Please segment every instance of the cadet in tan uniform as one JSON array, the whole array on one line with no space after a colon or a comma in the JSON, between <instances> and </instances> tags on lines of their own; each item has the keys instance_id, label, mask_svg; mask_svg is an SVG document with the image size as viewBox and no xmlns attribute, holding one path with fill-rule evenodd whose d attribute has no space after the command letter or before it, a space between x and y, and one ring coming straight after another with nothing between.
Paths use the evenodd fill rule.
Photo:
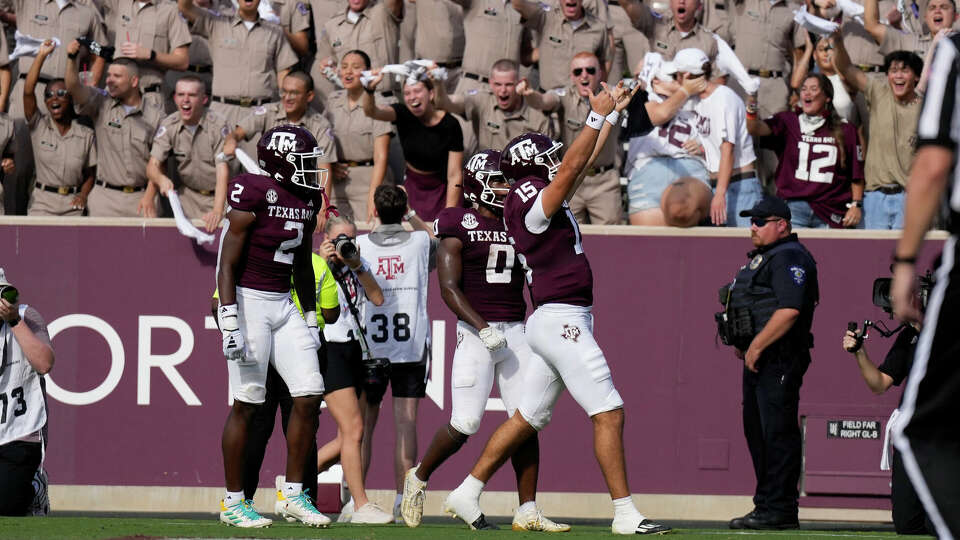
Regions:
<instances>
[{"instance_id":1,"label":"cadet in tan uniform","mask_svg":"<svg viewBox=\"0 0 960 540\"><path fill-rule=\"evenodd\" d=\"M405 20L411 19L415 20L414 58L433 60L437 65L446 69L448 75L445 85L448 92L454 91L460 79L465 40L463 8L451 0L410 0L414 12L405 14Z\"/></svg>"},{"instance_id":2,"label":"cadet in tan uniform","mask_svg":"<svg viewBox=\"0 0 960 540\"><path fill-rule=\"evenodd\" d=\"M611 69L607 79L608 84L612 85L619 81L626 74L635 75L647 52L650 52L650 45L648 37L639 30L633 26L625 10L617 3L609 5L610 24L612 27L614 48L612 54Z\"/></svg>"},{"instance_id":3,"label":"cadet in tan uniform","mask_svg":"<svg viewBox=\"0 0 960 540\"><path fill-rule=\"evenodd\" d=\"M441 85L434 85L438 88L435 99L437 108L463 116L468 120L474 129L479 148L503 148L513 138L524 133L532 131L552 136L550 118L538 110L530 107L517 91L519 80L519 67L513 60L503 59L494 63L490 70L491 75L488 89L481 91L472 90L463 95L448 95Z\"/></svg>"},{"instance_id":4,"label":"cadet in tan uniform","mask_svg":"<svg viewBox=\"0 0 960 540\"><path fill-rule=\"evenodd\" d=\"M399 25L404 16L404 7L403 0L383 0L376 2L369 0L348 0L333 17L324 23L323 30L317 42L317 58L321 65L329 65L335 68L344 52L356 49L362 50L368 54L373 64L380 67L398 62ZM392 81L389 85L382 85L384 97L391 97L396 88Z\"/></svg>"},{"instance_id":5,"label":"cadet in tan uniform","mask_svg":"<svg viewBox=\"0 0 960 540\"><path fill-rule=\"evenodd\" d=\"M280 24L291 47L298 56L303 57L309 55L309 31L311 23L311 14L307 0L270 0L280 20Z\"/></svg>"},{"instance_id":6,"label":"cadet in tan uniform","mask_svg":"<svg viewBox=\"0 0 960 540\"><path fill-rule=\"evenodd\" d=\"M705 0L702 4L702 14L700 24L709 31L716 34L729 43L733 37L733 30L731 27L731 22L733 18L733 8L736 3L729 0Z\"/></svg>"},{"instance_id":7,"label":"cadet in tan uniform","mask_svg":"<svg viewBox=\"0 0 960 540\"><path fill-rule=\"evenodd\" d=\"M523 27L520 13L511 7L509 0L452 0L462 6L465 43L463 57L463 72L455 92L464 96L469 90L485 90L489 82L490 68L499 59L509 59L520 64L523 39L529 38L529 31Z\"/></svg>"},{"instance_id":8,"label":"cadet in tan uniform","mask_svg":"<svg viewBox=\"0 0 960 540\"><path fill-rule=\"evenodd\" d=\"M787 109L790 91L789 82L791 71L790 66L795 63L802 53L805 40L802 30L793 21L795 7L787 4L787 0L743 0L732 5L731 32L734 40L729 43L735 50L737 56L750 75L757 77L760 83L758 94L759 116L765 118ZM743 99L743 89L735 88Z\"/></svg>"},{"instance_id":9,"label":"cadet in tan uniform","mask_svg":"<svg viewBox=\"0 0 960 540\"><path fill-rule=\"evenodd\" d=\"M335 130L335 139L339 161L333 165L331 177L332 187L329 191L332 203L358 220L373 221L375 213L373 198L376 188L384 182L392 183L393 179L388 166L388 153L393 129L391 123L372 119L364 114L362 104L364 90L360 82L361 71L370 69L369 58L364 52L355 50L345 54L341 60L339 74L345 88L334 93L328 98L327 111L332 119ZM378 105L387 105L381 101Z\"/></svg>"},{"instance_id":10,"label":"cadet in tan uniform","mask_svg":"<svg viewBox=\"0 0 960 540\"><path fill-rule=\"evenodd\" d=\"M44 93L46 114L41 111L35 94L41 72L46 62L56 50L52 40L48 39L41 46L24 82L22 101L36 158L36 181L30 196L28 215L39 215L80 216L85 208L88 195L93 187L97 157L93 129L77 122L72 99L62 79L53 79L46 86Z\"/></svg>"},{"instance_id":11,"label":"cadet in tan uniform","mask_svg":"<svg viewBox=\"0 0 960 540\"><path fill-rule=\"evenodd\" d=\"M630 17L632 24L650 37L650 51L659 53L667 60L672 59L678 50L686 48L694 48L704 51L713 63L717 57L717 44L711 32L697 22L696 14L701 7L701 0L670 0L672 16L668 21L639 0L619 0L620 4Z\"/></svg>"},{"instance_id":12,"label":"cadet in tan uniform","mask_svg":"<svg viewBox=\"0 0 960 540\"><path fill-rule=\"evenodd\" d=\"M0 168L3 172L5 177L12 175L15 171L15 165L13 157L14 146L12 142L14 131L14 121L4 113L0 113L0 157ZM0 184L0 202L4 202L5 198L4 189ZM6 204L0 204L0 216L6 213L5 208Z\"/></svg>"},{"instance_id":13,"label":"cadet in tan uniform","mask_svg":"<svg viewBox=\"0 0 960 540\"><path fill-rule=\"evenodd\" d=\"M238 141L258 141L261 134L274 127L286 124L293 124L302 126L309 130L317 140L318 146L323 152L323 156L317 159L321 163L332 163L338 160L333 137L332 127L328 119L322 114L310 107L314 88L312 79L306 72L294 71L285 76L282 86L282 99L280 103L273 103L258 107L250 114L239 122L231 133L227 137L224 153L233 157Z\"/></svg>"},{"instance_id":14,"label":"cadet in tan uniform","mask_svg":"<svg viewBox=\"0 0 960 540\"><path fill-rule=\"evenodd\" d=\"M527 99L530 106L548 112L558 111L560 118L561 140L568 149L583 128L590 109L589 98L600 89L604 74L598 58L591 53L584 52L576 55L569 65L569 85L557 91L538 93L522 84L520 90ZM569 202L570 208L580 223L612 225L623 223L623 213L617 150L619 126L614 126L609 137L598 155L592 168L587 170L581 186Z\"/></svg>"},{"instance_id":15,"label":"cadet in tan uniform","mask_svg":"<svg viewBox=\"0 0 960 540\"><path fill-rule=\"evenodd\" d=\"M134 61L126 58L115 59L107 68L106 87L107 95L80 83L76 58L80 45L75 40L67 46L68 58L65 83L80 113L93 117L96 140L98 169L97 179L88 199L89 215L99 217L122 216L134 217L140 214L149 217L156 217L155 197L157 191L147 182L146 169L152 139L164 115L163 107L147 102L139 90L138 66Z\"/></svg>"},{"instance_id":16,"label":"cadet in tan uniform","mask_svg":"<svg viewBox=\"0 0 960 540\"><path fill-rule=\"evenodd\" d=\"M930 59L926 57L927 52L931 50L937 33L941 31L949 31L957 19L957 11L953 0L930 0L923 15L926 26L929 30L928 34L921 35L899 31L879 22L879 9L878 0L864 0L864 27L879 45L879 53L885 55L897 50L904 50L912 52L925 59L925 63L929 64Z\"/></svg>"},{"instance_id":17,"label":"cadet in tan uniform","mask_svg":"<svg viewBox=\"0 0 960 540\"><path fill-rule=\"evenodd\" d=\"M191 219L202 219L208 232L215 230L222 220L225 208L227 183L230 173L226 158L223 154L223 144L230 131L224 119L207 108L208 98L203 81L193 76L185 76L176 83L174 98L178 110L163 119L154 137L146 172L151 183L159 193L165 196L174 188L174 182L164 174L167 159L173 154L181 184L177 191L185 216Z\"/></svg>"},{"instance_id":18,"label":"cadet in tan uniform","mask_svg":"<svg viewBox=\"0 0 960 540\"><path fill-rule=\"evenodd\" d=\"M179 15L176 8L172 3L159 0L104 0L104 8L108 13L107 18L115 33L115 57L133 58L137 63L140 74L140 90L148 101L165 102L161 91L165 70L185 70L189 64L188 48L192 38L186 23Z\"/></svg>"},{"instance_id":19,"label":"cadet in tan uniform","mask_svg":"<svg viewBox=\"0 0 960 540\"><path fill-rule=\"evenodd\" d=\"M195 33L208 38L213 61L212 102L209 108L226 120L229 126L235 126L255 108L276 101L280 84L288 72L298 61L281 28L261 20L257 10L260 1L243 1L234 16L218 15L196 7L191 0L178 0L179 9L192 25ZM255 141L241 146L250 156L255 156Z\"/></svg>"},{"instance_id":20,"label":"cadet in tan uniform","mask_svg":"<svg viewBox=\"0 0 960 540\"><path fill-rule=\"evenodd\" d=\"M325 66L336 72L337 64L330 58L325 58L318 54L307 61L310 66L310 74L315 83L315 95L314 106L319 110L324 110L326 101L326 97L338 88L323 74ZM324 24L340 12L343 0L308 0L312 16L312 23L313 40L317 45L323 40Z\"/></svg>"},{"instance_id":21,"label":"cadet in tan uniform","mask_svg":"<svg viewBox=\"0 0 960 540\"><path fill-rule=\"evenodd\" d=\"M526 26L536 32L538 38L540 88L548 90L565 86L567 82L566 72L574 55L580 52L593 52L601 61L606 73L611 66L613 43L612 33L607 25L585 11L580 0L565 0L558 10L546 4L541 4L526 0L511 0L514 8L524 16Z\"/></svg>"},{"instance_id":22,"label":"cadet in tan uniform","mask_svg":"<svg viewBox=\"0 0 960 540\"><path fill-rule=\"evenodd\" d=\"M86 36L102 44L108 44L103 19L95 8L81 0L68 0L61 10L55 0L16 0L17 28L23 34L42 40L55 37L60 39L64 45L74 38ZM46 83L53 79L64 77L66 65L66 54L63 46L54 50L47 58L38 80L38 90L43 93ZM23 102L23 82L33 62L33 58L24 55L17 60L19 73L18 80L12 91L9 112L15 119L24 119ZM84 53L80 58L80 62L90 64L91 78L90 84L94 84L101 79L105 63L102 58ZM38 103L42 112L47 112L43 103Z\"/></svg>"}]
</instances>

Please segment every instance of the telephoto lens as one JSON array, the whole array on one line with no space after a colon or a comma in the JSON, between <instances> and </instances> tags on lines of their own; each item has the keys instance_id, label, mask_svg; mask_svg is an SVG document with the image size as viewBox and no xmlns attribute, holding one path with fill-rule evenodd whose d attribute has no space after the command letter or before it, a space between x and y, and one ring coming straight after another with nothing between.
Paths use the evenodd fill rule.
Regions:
<instances>
[{"instance_id":1,"label":"telephoto lens","mask_svg":"<svg viewBox=\"0 0 960 540\"><path fill-rule=\"evenodd\" d=\"M357 256L358 249L354 241L350 237L345 234L340 234L333 241L337 253L344 259L351 259Z\"/></svg>"}]
</instances>

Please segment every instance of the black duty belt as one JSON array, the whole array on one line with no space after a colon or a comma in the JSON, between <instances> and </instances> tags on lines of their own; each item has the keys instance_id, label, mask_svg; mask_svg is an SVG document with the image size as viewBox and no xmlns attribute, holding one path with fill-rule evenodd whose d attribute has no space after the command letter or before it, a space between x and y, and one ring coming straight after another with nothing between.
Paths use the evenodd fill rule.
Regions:
<instances>
[{"instance_id":1,"label":"black duty belt","mask_svg":"<svg viewBox=\"0 0 960 540\"><path fill-rule=\"evenodd\" d=\"M272 102L272 98L230 98L214 95L213 100L226 104L248 107L264 105Z\"/></svg>"},{"instance_id":2,"label":"black duty belt","mask_svg":"<svg viewBox=\"0 0 960 540\"><path fill-rule=\"evenodd\" d=\"M463 72L463 76L467 78L479 81L485 84L489 83L488 77L483 76L476 74L468 72Z\"/></svg>"},{"instance_id":3,"label":"black duty belt","mask_svg":"<svg viewBox=\"0 0 960 540\"><path fill-rule=\"evenodd\" d=\"M196 189L189 186L184 186L188 189L201 195L206 196L211 196L215 194L214 190L208 190Z\"/></svg>"},{"instance_id":4,"label":"black duty belt","mask_svg":"<svg viewBox=\"0 0 960 540\"><path fill-rule=\"evenodd\" d=\"M385 92L380 92L380 95L385 98L389 98L394 96L394 95L393 91L383 91Z\"/></svg>"},{"instance_id":5,"label":"black duty belt","mask_svg":"<svg viewBox=\"0 0 960 540\"><path fill-rule=\"evenodd\" d=\"M351 167L374 166L374 160L367 160L365 161L359 161L361 162L353 161L341 161L337 162L337 163Z\"/></svg>"},{"instance_id":6,"label":"black duty belt","mask_svg":"<svg viewBox=\"0 0 960 540\"><path fill-rule=\"evenodd\" d=\"M205 74L208 73L212 73L212 66L208 65L203 66L197 65L189 65L185 71L195 73Z\"/></svg>"},{"instance_id":7,"label":"black duty belt","mask_svg":"<svg viewBox=\"0 0 960 540\"><path fill-rule=\"evenodd\" d=\"M782 78L784 74L782 71L777 71L762 69L749 69L748 74L765 78Z\"/></svg>"},{"instance_id":8,"label":"black duty belt","mask_svg":"<svg viewBox=\"0 0 960 540\"><path fill-rule=\"evenodd\" d=\"M883 67L882 66L866 64L857 64L856 67L862 71L866 73L879 73L883 71Z\"/></svg>"},{"instance_id":9,"label":"black duty belt","mask_svg":"<svg viewBox=\"0 0 960 540\"><path fill-rule=\"evenodd\" d=\"M56 79L54 78L41 75L38 77L38 81L44 83L44 84L48 84L52 81ZM25 80L28 74L24 73L20 73L18 76L19 79Z\"/></svg>"},{"instance_id":10,"label":"black duty belt","mask_svg":"<svg viewBox=\"0 0 960 540\"><path fill-rule=\"evenodd\" d=\"M76 186L60 186L46 185L39 183L35 183L35 188L47 192L56 193L62 195L70 195L76 193L80 191L80 187Z\"/></svg>"},{"instance_id":11,"label":"black duty belt","mask_svg":"<svg viewBox=\"0 0 960 540\"><path fill-rule=\"evenodd\" d=\"M453 69L462 67L462 63L461 59L456 61L448 62L437 62L437 66L447 69Z\"/></svg>"},{"instance_id":12,"label":"black duty belt","mask_svg":"<svg viewBox=\"0 0 960 540\"><path fill-rule=\"evenodd\" d=\"M903 192L904 190L903 186L896 184L894 185L889 185L879 186L873 190L879 192L889 195L898 194Z\"/></svg>"},{"instance_id":13,"label":"black duty belt","mask_svg":"<svg viewBox=\"0 0 960 540\"><path fill-rule=\"evenodd\" d=\"M97 179L95 182L96 185L102 186L106 188L127 193L133 193L143 191L147 186L138 186L116 185L108 183L102 180Z\"/></svg>"},{"instance_id":14,"label":"black duty belt","mask_svg":"<svg viewBox=\"0 0 960 540\"><path fill-rule=\"evenodd\" d=\"M162 89L162 85L159 83L157 83L152 85L142 88L142 92L145 93L149 93L160 92Z\"/></svg>"},{"instance_id":15,"label":"black duty belt","mask_svg":"<svg viewBox=\"0 0 960 540\"><path fill-rule=\"evenodd\" d=\"M606 172L614 168L615 166L611 164L606 166L594 167L586 170L585 176L595 176Z\"/></svg>"}]
</instances>

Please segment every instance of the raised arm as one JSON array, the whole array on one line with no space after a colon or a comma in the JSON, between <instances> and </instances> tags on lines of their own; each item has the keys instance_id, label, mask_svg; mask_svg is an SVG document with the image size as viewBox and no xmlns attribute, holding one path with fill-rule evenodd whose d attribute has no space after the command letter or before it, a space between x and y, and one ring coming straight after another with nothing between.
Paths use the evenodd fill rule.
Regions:
<instances>
[{"instance_id":1,"label":"raised arm","mask_svg":"<svg viewBox=\"0 0 960 540\"><path fill-rule=\"evenodd\" d=\"M23 89L23 99L24 117L29 121L38 110L37 103L37 99L35 94L36 88L36 84L38 80L44 63L49 54L53 52L55 46L52 40L48 39L41 45L26 77Z\"/></svg>"},{"instance_id":2,"label":"raised arm","mask_svg":"<svg viewBox=\"0 0 960 540\"><path fill-rule=\"evenodd\" d=\"M375 89L382 79L383 75L379 68L372 70L374 78L365 89L362 99L362 104L365 115L376 120L391 122L396 122L396 112L390 107L380 106L376 104L374 96Z\"/></svg>"},{"instance_id":3,"label":"raised arm","mask_svg":"<svg viewBox=\"0 0 960 540\"><path fill-rule=\"evenodd\" d=\"M181 13L189 23L193 23L198 17L202 16L201 9L195 6L192 0L177 0L178 7Z\"/></svg>"},{"instance_id":4,"label":"raised arm","mask_svg":"<svg viewBox=\"0 0 960 540\"><path fill-rule=\"evenodd\" d=\"M877 44L881 44L884 40L887 29L887 27L880 22L879 15L879 0L863 0L864 12L863 17L864 27L867 32L873 37Z\"/></svg>"},{"instance_id":5,"label":"raised arm","mask_svg":"<svg viewBox=\"0 0 960 540\"><path fill-rule=\"evenodd\" d=\"M404 17L404 4L403 0L385 0L385 6L391 13L395 18L402 20Z\"/></svg>"},{"instance_id":6,"label":"raised arm","mask_svg":"<svg viewBox=\"0 0 960 540\"><path fill-rule=\"evenodd\" d=\"M641 0L618 0L619 4L627 14L632 25L643 32L648 33L653 22L649 7L643 4Z\"/></svg>"},{"instance_id":7,"label":"raised arm","mask_svg":"<svg viewBox=\"0 0 960 540\"><path fill-rule=\"evenodd\" d=\"M846 82L861 92L865 91L868 83L868 79L865 73L851 63L848 53L845 48L843 37L838 30L833 36L834 52L833 58L834 66L836 70Z\"/></svg>"},{"instance_id":8,"label":"raised arm","mask_svg":"<svg viewBox=\"0 0 960 540\"><path fill-rule=\"evenodd\" d=\"M66 48L67 58L65 72L65 85L72 97L75 105L82 106L88 102L93 91L88 87L82 84L79 78L78 69L76 58L80 48L80 44L74 39Z\"/></svg>"},{"instance_id":9,"label":"raised arm","mask_svg":"<svg viewBox=\"0 0 960 540\"><path fill-rule=\"evenodd\" d=\"M465 106L464 97L460 95L450 95L446 90L444 81L436 80L431 75L430 79L433 85L435 92L435 104L437 108L462 116L465 114Z\"/></svg>"},{"instance_id":10,"label":"raised arm","mask_svg":"<svg viewBox=\"0 0 960 540\"><path fill-rule=\"evenodd\" d=\"M652 124L658 126L665 124L672 119L692 95L697 95L706 89L706 78L702 76L697 77L686 77L683 81L679 89L671 94L667 99L660 103L648 100L645 105L646 110Z\"/></svg>"},{"instance_id":11,"label":"raised arm","mask_svg":"<svg viewBox=\"0 0 960 540\"><path fill-rule=\"evenodd\" d=\"M805 42L803 49L794 49L793 54L793 68L791 73L790 84L791 89L799 89L803 81L807 76L809 71L809 67L814 48L809 32L804 28Z\"/></svg>"},{"instance_id":12,"label":"raised arm","mask_svg":"<svg viewBox=\"0 0 960 540\"><path fill-rule=\"evenodd\" d=\"M511 4L514 9L521 14L524 19L530 19L534 17L541 8L538 3L527 0L511 0Z\"/></svg>"},{"instance_id":13,"label":"raised arm","mask_svg":"<svg viewBox=\"0 0 960 540\"><path fill-rule=\"evenodd\" d=\"M547 218L551 218L562 206L569 194L576 186L576 182L594 151L596 142L605 117L614 109L614 100L607 88L606 84L602 83L604 88L590 98L591 112L586 125L568 149L554 178L541 192L541 202L544 214Z\"/></svg>"},{"instance_id":14,"label":"raised arm","mask_svg":"<svg viewBox=\"0 0 960 540\"><path fill-rule=\"evenodd\" d=\"M527 79L523 79L516 85L516 92L521 95L529 106L535 109L545 112L552 112L558 109L560 105L560 99L554 92L540 92L532 88Z\"/></svg>"}]
</instances>

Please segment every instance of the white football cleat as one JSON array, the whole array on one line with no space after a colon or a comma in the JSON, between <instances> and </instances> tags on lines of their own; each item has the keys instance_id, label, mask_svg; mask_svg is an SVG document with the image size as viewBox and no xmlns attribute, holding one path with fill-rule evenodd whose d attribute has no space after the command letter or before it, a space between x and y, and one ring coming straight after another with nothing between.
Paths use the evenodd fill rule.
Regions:
<instances>
[{"instance_id":1,"label":"white football cleat","mask_svg":"<svg viewBox=\"0 0 960 540\"><path fill-rule=\"evenodd\" d=\"M369 502L353 512L349 522L356 524L388 524L394 522L394 516L384 510L373 502Z\"/></svg>"},{"instance_id":2,"label":"white football cleat","mask_svg":"<svg viewBox=\"0 0 960 540\"><path fill-rule=\"evenodd\" d=\"M668 526L656 523L643 517L640 513L620 518L615 517L612 523L611 529L614 534L623 534L627 535L636 534L640 534L644 535L648 534L661 535L670 532L672 529Z\"/></svg>"},{"instance_id":3,"label":"white football cleat","mask_svg":"<svg viewBox=\"0 0 960 540\"><path fill-rule=\"evenodd\" d=\"M407 526L413 528L419 526L422 520L425 496L425 490L427 483L416 477L417 466L407 471L404 480L403 494L401 502L401 512L403 520Z\"/></svg>"},{"instance_id":4,"label":"white football cleat","mask_svg":"<svg viewBox=\"0 0 960 540\"><path fill-rule=\"evenodd\" d=\"M353 498L351 497L347 503L342 507L341 511L336 520L339 523L347 523L351 522L352 514L354 513L355 505Z\"/></svg>"},{"instance_id":5,"label":"white football cleat","mask_svg":"<svg viewBox=\"0 0 960 540\"><path fill-rule=\"evenodd\" d=\"M444 503L444 512L462 520L474 530L494 530L499 528L487 521L479 506L479 501L464 494L455 489L449 494Z\"/></svg>"},{"instance_id":6,"label":"white football cleat","mask_svg":"<svg viewBox=\"0 0 960 540\"><path fill-rule=\"evenodd\" d=\"M283 510L285 500L282 495L282 491L285 483L285 475L277 475L275 478L276 500L274 506L274 514L283 519L289 522L296 522L295 518L284 515Z\"/></svg>"},{"instance_id":7,"label":"white football cleat","mask_svg":"<svg viewBox=\"0 0 960 540\"><path fill-rule=\"evenodd\" d=\"M252 501L241 501L227 507L221 499L221 509L219 515L220 521L228 525L243 528L262 528L272 526L272 520L259 515L252 505Z\"/></svg>"},{"instance_id":8,"label":"white football cleat","mask_svg":"<svg viewBox=\"0 0 960 540\"><path fill-rule=\"evenodd\" d=\"M330 518L321 513L316 509L308 495L304 492L288 498L284 496L281 490L278 496L283 498L283 505L280 515L287 519L293 518L294 521L299 521L309 526L318 527L327 527L331 522Z\"/></svg>"},{"instance_id":9,"label":"white football cleat","mask_svg":"<svg viewBox=\"0 0 960 540\"><path fill-rule=\"evenodd\" d=\"M567 532L571 530L571 526L567 524L557 523L544 516L539 508L535 508L528 511L523 512L518 508L515 512L512 524L512 530L519 531Z\"/></svg>"}]
</instances>

